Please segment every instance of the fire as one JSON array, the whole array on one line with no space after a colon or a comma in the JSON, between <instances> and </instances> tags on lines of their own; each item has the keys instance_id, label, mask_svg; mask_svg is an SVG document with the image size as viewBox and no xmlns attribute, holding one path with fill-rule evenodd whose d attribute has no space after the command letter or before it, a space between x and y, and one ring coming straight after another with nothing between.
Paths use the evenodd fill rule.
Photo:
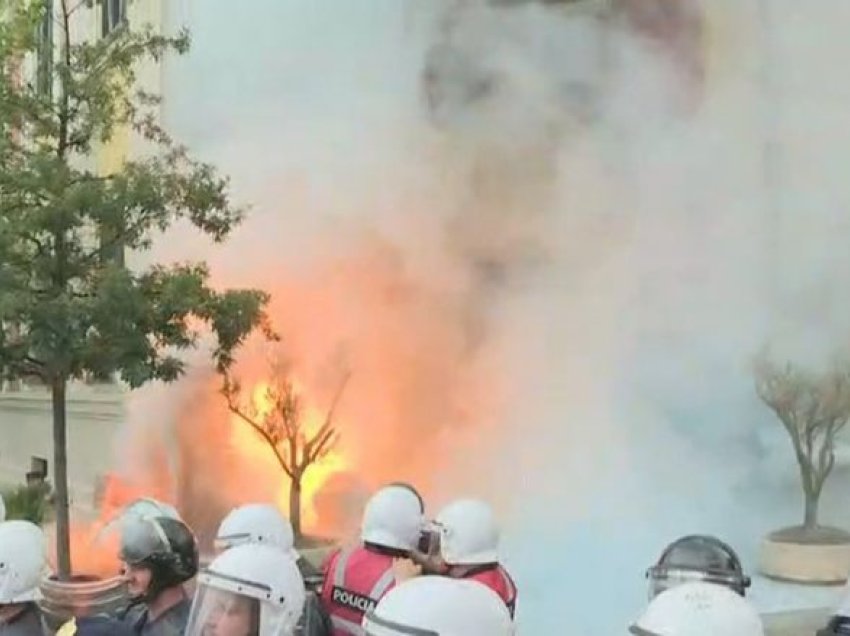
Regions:
<instances>
[{"instance_id":1,"label":"fire","mask_svg":"<svg viewBox=\"0 0 850 636\"><path fill-rule=\"evenodd\" d=\"M274 451L263 437L248 424L236 415L231 415L231 442L236 450L253 463L262 462L263 474L280 476L281 484L275 496L277 505L285 512L289 512L290 481L280 466ZM332 447L325 456L308 467L302 478L302 528L307 531L322 532L314 502L316 496L331 477L350 468L350 464L340 447ZM301 422L304 440L309 440L318 432L325 420L326 412L305 399L305 389L297 382L293 382L296 393L302 401ZM250 392L252 403L259 417L267 415L273 407L268 398L269 383L259 381Z\"/></svg>"},{"instance_id":2,"label":"fire","mask_svg":"<svg viewBox=\"0 0 850 636\"><path fill-rule=\"evenodd\" d=\"M141 485L130 483L112 472L105 477L103 483L98 517L91 523L73 523L70 531L72 570L75 574L95 575L105 578L118 575L120 568L118 557L120 542L118 527L112 523L118 517L125 506L131 502L143 498L154 498L160 501L168 501L162 488L152 484ZM49 539L50 552L49 560L54 570L56 565L55 546L55 527L51 527Z\"/></svg>"}]
</instances>

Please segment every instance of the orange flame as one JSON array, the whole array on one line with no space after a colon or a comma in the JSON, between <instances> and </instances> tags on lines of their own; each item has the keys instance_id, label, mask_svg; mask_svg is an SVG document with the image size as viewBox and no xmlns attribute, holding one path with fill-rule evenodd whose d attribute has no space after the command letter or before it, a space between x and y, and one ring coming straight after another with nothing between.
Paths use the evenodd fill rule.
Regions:
<instances>
[{"instance_id":1,"label":"orange flame","mask_svg":"<svg viewBox=\"0 0 850 636\"><path fill-rule=\"evenodd\" d=\"M267 442L248 424L236 415L232 415L230 420L231 428L230 440L237 452L252 462L260 464L265 475L280 475L281 483L274 500L282 511L289 512L290 481L281 468L274 451ZM319 521L313 500L330 477L349 468L350 464L342 451L342 446L337 446L330 449L326 455L308 467L302 479L302 524L305 531L320 532ZM326 413L306 401L302 408L302 428L305 438L309 439L316 434L325 421ZM252 403L259 417L267 416L274 405L270 403L267 392L270 385L266 382L258 382L250 392ZM293 382L299 397L304 398L304 389L299 383Z\"/></svg>"}]
</instances>

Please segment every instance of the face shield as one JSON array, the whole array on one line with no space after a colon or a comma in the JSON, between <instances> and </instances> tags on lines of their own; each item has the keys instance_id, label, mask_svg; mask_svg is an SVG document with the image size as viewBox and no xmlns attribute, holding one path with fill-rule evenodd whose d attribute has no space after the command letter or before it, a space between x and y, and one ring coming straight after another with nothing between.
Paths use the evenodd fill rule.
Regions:
<instances>
[{"instance_id":1,"label":"face shield","mask_svg":"<svg viewBox=\"0 0 850 636\"><path fill-rule=\"evenodd\" d=\"M259 599L214 587L199 585L196 590L193 604L185 634L189 636L259 636L260 604Z\"/></svg>"},{"instance_id":2,"label":"face shield","mask_svg":"<svg viewBox=\"0 0 850 636\"><path fill-rule=\"evenodd\" d=\"M680 539L667 547L656 565L648 569L646 575L649 580L649 599L651 600L664 591L685 583L694 582L705 582L724 586L744 597L751 580L744 574L739 560L732 548L712 537L691 536Z\"/></svg>"},{"instance_id":3,"label":"face shield","mask_svg":"<svg viewBox=\"0 0 850 636\"><path fill-rule=\"evenodd\" d=\"M142 563L154 554L171 552L171 545L165 531L154 518L129 518L121 526L121 545L119 556L122 561L132 565Z\"/></svg>"},{"instance_id":4,"label":"face shield","mask_svg":"<svg viewBox=\"0 0 850 636\"><path fill-rule=\"evenodd\" d=\"M237 578L207 571L198 575L198 581L189 618L185 632L185 636L289 636L283 632L285 624L284 617L285 613L283 605L287 599L271 599L272 590L268 586Z\"/></svg>"}]
</instances>

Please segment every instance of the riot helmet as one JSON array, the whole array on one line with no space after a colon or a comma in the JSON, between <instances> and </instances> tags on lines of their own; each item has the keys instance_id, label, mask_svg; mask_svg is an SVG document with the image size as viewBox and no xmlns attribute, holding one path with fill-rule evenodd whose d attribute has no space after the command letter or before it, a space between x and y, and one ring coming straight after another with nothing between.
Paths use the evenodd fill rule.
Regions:
<instances>
[{"instance_id":1,"label":"riot helmet","mask_svg":"<svg viewBox=\"0 0 850 636\"><path fill-rule=\"evenodd\" d=\"M131 516L122 526L119 558L129 567L146 568L151 571L151 579L147 589L138 600L149 601L157 597L162 590L183 584L193 578L198 570L199 557L197 543L191 530L182 521L168 517Z\"/></svg>"},{"instance_id":2,"label":"riot helmet","mask_svg":"<svg viewBox=\"0 0 850 636\"><path fill-rule=\"evenodd\" d=\"M434 523L441 529L440 550L443 559L447 565L474 565L495 563L499 562L500 531L492 509L486 502L474 499L462 499L449 504L438 515Z\"/></svg>"},{"instance_id":3,"label":"riot helmet","mask_svg":"<svg viewBox=\"0 0 850 636\"><path fill-rule=\"evenodd\" d=\"M505 604L493 591L477 582L434 576L421 576L407 581L390 590L364 618L363 627L366 636L514 636L515 629Z\"/></svg>"},{"instance_id":4,"label":"riot helmet","mask_svg":"<svg viewBox=\"0 0 850 636\"><path fill-rule=\"evenodd\" d=\"M379 546L409 552L417 546L425 521L421 509L421 499L408 488L393 485L384 487L371 497L364 511L361 532L361 541Z\"/></svg>"},{"instance_id":5,"label":"riot helmet","mask_svg":"<svg viewBox=\"0 0 850 636\"><path fill-rule=\"evenodd\" d=\"M213 560L209 567L200 573L185 634L191 636L292 636L303 611L306 595L304 584L296 564L285 552L274 546L251 543L246 543L228 549Z\"/></svg>"},{"instance_id":6,"label":"riot helmet","mask_svg":"<svg viewBox=\"0 0 850 636\"><path fill-rule=\"evenodd\" d=\"M45 538L41 529L31 522L20 520L13 520L0 523L0 605L24 603L41 599L40 584L47 567L47 554Z\"/></svg>"},{"instance_id":7,"label":"riot helmet","mask_svg":"<svg viewBox=\"0 0 850 636\"><path fill-rule=\"evenodd\" d=\"M649 580L649 596L650 600L665 590L686 582L704 582L725 586L743 597L751 583L750 577L744 574L740 560L735 551L727 544L712 536L700 535L689 535L676 540L665 548L656 564L647 570L646 575Z\"/></svg>"},{"instance_id":8,"label":"riot helmet","mask_svg":"<svg viewBox=\"0 0 850 636\"><path fill-rule=\"evenodd\" d=\"M294 547L294 536L291 524L274 505L255 503L240 506L230 511L219 526L215 540L215 545L217 552L221 552L232 547L246 543L266 544L276 546L297 560L299 556Z\"/></svg>"},{"instance_id":9,"label":"riot helmet","mask_svg":"<svg viewBox=\"0 0 850 636\"><path fill-rule=\"evenodd\" d=\"M425 511L425 504L424 500L422 496L416 488L411 484L407 482L398 481L387 484L387 487L396 487L403 488L407 490L413 494L418 500L420 504L421 513L424 515Z\"/></svg>"},{"instance_id":10,"label":"riot helmet","mask_svg":"<svg viewBox=\"0 0 850 636\"><path fill-rule=\"evenodd\" d=\"M765 636L763 625L758 613L749 602L726 586L703 582L686 582L671 588L661 593L651 601L642 615L628 630L635 636Z\"/></svg>"}]
</instances>

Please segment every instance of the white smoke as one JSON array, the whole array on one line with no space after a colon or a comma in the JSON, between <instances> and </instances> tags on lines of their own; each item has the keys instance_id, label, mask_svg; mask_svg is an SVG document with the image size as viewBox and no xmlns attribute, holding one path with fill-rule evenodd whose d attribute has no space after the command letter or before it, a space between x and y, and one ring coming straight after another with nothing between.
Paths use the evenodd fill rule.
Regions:
<instances>
[{"instance_id":1,"label":"white smoke","mask_svg":"<svg viewBox=\"0 0 850 636\"><path fill-rule=\"evenodd\" d=\"M414 287L467 308L432 315L433 304L400 315L388 310L381 329L424 329L431 323L473 320L480 347L458 370L454 357L444 362L468 395L493 394L461 406L485 411L491 425L470 430L443 422L430 492L434 505L458 495L480 494L494 501L506 520L507 562L520 582L520 623L524 633L621 634L645 602L643 572L668 541L685 532L716 533L740 549L752 570L760 536L799 517L795 469L782 432L754 397L749 362L768 337L780 337L784 352L844 346L848 332L848 198L841 158L850 132L844 79L834 61L846 58L846 2L822 0L802 11L789 0L768 0L774 19L766 38L757 0L707 2L710 60L702 106L685 117L672 106L680 89L676 73L654 48L613 26L535 6L512 9L509 16L478 7L461 19L462 45L477 61L507 78L506 87L474 109L444 112L439 133L425 117L419 80L444 4L379 0L251 0L251 11L215 10L212 0L177 5L175 20L189 19L195 40L192 55L168 68L166 121L180 138L231 176L241 198L254 204L254 213L225 248L214 250L188 235L158 247L159 258L205 258L228 284L273 285L276 278L293 279L370 231L387 243ZM771 158L780 166L772 192L765 188L765 138L779 140ZM504 268L499 284L478 283L477 264L489 260ZM826 519L848 520L827 504Z\"/></svg>"}]
</instances>

